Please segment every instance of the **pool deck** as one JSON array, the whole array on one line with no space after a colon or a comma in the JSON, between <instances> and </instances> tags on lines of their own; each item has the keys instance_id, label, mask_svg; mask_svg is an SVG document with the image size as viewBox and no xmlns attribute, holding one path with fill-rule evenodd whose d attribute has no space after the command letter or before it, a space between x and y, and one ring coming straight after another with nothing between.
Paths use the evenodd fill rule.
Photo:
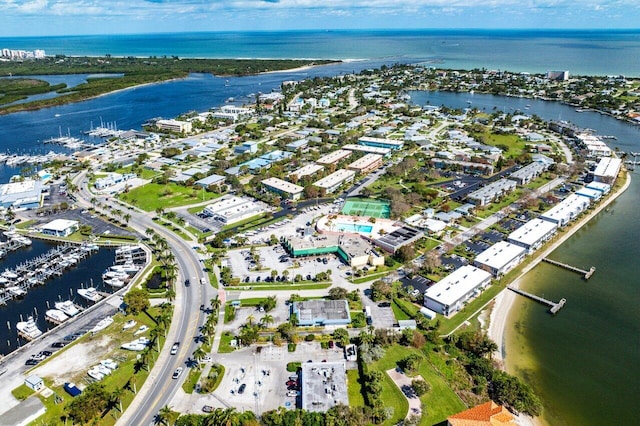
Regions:
<instances>
[{"instance_id":1,"label":"pool deck","mask_svg":"<svg viewBox=\"0 0 640 426\"><path fill-rule=\"evenodd\" d=\"M328 215L319 219L316 224L316 228L320 233L333 234L342 234L361 235L370 238L379 238L381 235L391 233L402 225L396 221L388 219L382 219L376 218L375 222L371 222L370 218L366 217L343 215ZM371 231L367 232L354 230L342 230L338 229L338 225L343 225L356 227L371 227Z\"/></svg>"}]
</instances>

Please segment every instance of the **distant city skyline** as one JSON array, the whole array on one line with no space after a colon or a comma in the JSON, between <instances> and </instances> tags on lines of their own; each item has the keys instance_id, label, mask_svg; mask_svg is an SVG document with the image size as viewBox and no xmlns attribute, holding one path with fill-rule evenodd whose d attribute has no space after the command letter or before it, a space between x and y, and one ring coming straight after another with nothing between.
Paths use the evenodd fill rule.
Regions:
<instances>
[{"instance_id":1,"label":"distant city skyline","mask_svg":"<svg viewBox=\"0 0 640 426\"><path fill-rule=\"evenodd\" d=\"M211 31L259 31L331 29L510 29L631 29L640 27L640 2L635 0L493 0L226 0L32 0L0 0L0 15L4 18L0 29L0 37L25 36L112 34Z\"/></svg>"}]
</instances>

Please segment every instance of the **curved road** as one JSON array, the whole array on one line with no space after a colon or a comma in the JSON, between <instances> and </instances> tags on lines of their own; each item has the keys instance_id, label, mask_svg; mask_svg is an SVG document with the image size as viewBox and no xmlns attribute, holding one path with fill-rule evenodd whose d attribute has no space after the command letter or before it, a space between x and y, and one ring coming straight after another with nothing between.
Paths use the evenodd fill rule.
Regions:
<instances>
[{"instance_id":1,"label":"curved road","mask_svg":"<svg viewBox=\"0 0 640 426\"><path fill-rule=\"evenodd\" d=\"M128 224L143 236L149 227L166 239L171 250L175 256L178 267L178 277L172 322L167 337L166 343L147 379L134 400L117 423L127 425L133 424L138 425L153 424L160 409L169 403L187 376L187 367L178 380L173 380L171 376L178 366L186 367L186 363L197 346L196 339L199 333L199 328L205 320L204 314L199 308L201 304L206 304L219 293L209 285L207 276L192 245L156 223L152 221L153 214L133 208L127 211L132 216ZM108 197L93 195L85 184L87 171L82 171L72 181L79 188L77 194L78 204L87 207L92 205L90 201L94 197L104 204ZM175 357L169 354L170 348L174 341L182 342L178 353ZM191 285L187 287L183 285L184 279L190 279ZM204 278L205 284L200 284Z\"/></svg>"}]
</instances>

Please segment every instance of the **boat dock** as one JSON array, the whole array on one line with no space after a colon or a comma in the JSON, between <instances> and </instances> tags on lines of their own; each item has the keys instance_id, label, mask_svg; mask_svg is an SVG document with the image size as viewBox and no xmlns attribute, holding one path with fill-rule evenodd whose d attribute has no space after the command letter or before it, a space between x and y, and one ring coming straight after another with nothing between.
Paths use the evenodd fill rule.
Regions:
<instances>
[{"instance_id":1,"label":"boat dock","mask_svg":"<svg viewBox=\"0 0 640 426\"><path fill-rule=\"evenodd\" d=\"M592 266L588 271L580 268L574 267L574 266L557 261L547 258L543 258L542 260L548 263L568 270L574 272L581 274L586 281L595 273L596 267Z\"/></svg>"},{"instance_id":2,"label":"boat dock","mask_svg":"<svg viewBox=\"0 0 640 426\"><path fill-rule=\"evenodd\" d=\"M0 304L6 304L7 301L17 297L24 296L28 289L37 285L42 285L47 280L53 277L61 276L66 269L72 267L98 249L98 246L84 244L80 245L68 243L54 248L39 256L26 261L12 269L5 269L0 275Z\"/></svg>"},{"instance_id":3,"label":"boat dock","mask_svg":"<svg viewBox=\"0 0 640 426\"><path fill-rule=\"evenodd\" d=\"M507 286L508 289L518 294L531 299L542 304L549 306L549 312L555 315L566 303L566 299L562 298L559 302L555 302L533 294L527 292L511 286Z\"/></svg>"}]
</instances>

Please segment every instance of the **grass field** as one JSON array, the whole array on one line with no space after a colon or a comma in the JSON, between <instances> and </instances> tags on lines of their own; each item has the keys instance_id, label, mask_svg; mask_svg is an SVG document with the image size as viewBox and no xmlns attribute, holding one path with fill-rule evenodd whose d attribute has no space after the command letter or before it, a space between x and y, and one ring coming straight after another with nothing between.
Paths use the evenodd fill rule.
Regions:
<instances>
[{"instance_id":1,"label":"grass field","mask_svg":"<svg viewBox=\"0 0 640 426\"><path fill-rule=\"evenodd\" d=\"M359 381L360 377L357 369L352 370L347 370L347 385L349 406L356 406L360 407L365 405L362 390L362 386Z\"/></svg>"},{"instance_id":2,"label":"grass field","mask_svg":"<svg viewBox=\"0 0 640 426\"><path fill-rule=\"evenodd\" d=\"M219 194L212 193L182 186L173 183L169 183L165 185L154 183L149 183L145 185L131 190L127 193L123 193L118 196L121 200L128 202L146 211L154 211L158 208L167 208L183 206L203 201L211 200L219 197Z\"/></svg>"},{"instance_id":3,"label":"grass field","mask_svg":"<svg viewBox=\"0 0 640 426\"><path fill-rule=\"evenodd\" d=\"M465 409L466 407L441 376L425 358L420 364L418 373L431 385L431 390L420 398L427 411L423 413L420 425L430 426L442 422L449 416ZM394 418L384 424L391 425L402 419L408 410L408 404L404 396L390 378L385 374L388 380L383 383L383 400L388 406L394 406ZM412 353L417 353L422 355L420 351L414 348L395 345L386 349L385 357L374 363L371 367L383 372L396 367L398 362ZM387 389L387 381L392 388ZM400 397L404 404L399 401Z\"/></svg>"}]
</instances>

